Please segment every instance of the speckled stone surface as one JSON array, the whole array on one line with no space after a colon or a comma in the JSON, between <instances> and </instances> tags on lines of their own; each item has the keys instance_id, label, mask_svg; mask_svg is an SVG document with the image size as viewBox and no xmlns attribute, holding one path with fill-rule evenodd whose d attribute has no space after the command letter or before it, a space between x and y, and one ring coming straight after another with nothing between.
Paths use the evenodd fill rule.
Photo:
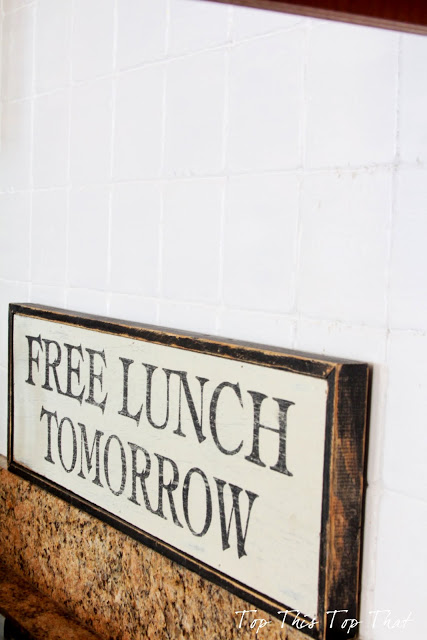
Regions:
<instances>
[{"instance_id":1,"label":"speckled stone surface","mask_svg":"<svg viewBox=\"0 0 427 640\"><path fill-rule=\"evenodd\" d=\"M271 640L307 640L308 636L290 627L281 628L281 621L258 609L256 617L272 621L257 633L246 622L239 628L240 616L234 612L256 608L118 531L0 467L0 553L12 570L70 613L74 618L106 640L178 639L243 640L256 637Z\"/></svg>"},{"instance_id":2,"label":"speckled stone surface","mask_svg":"<svg viewBox=\"0 0 427 640\"><path fill-rule=\"evenodd\" d=\"M82 627L68 614L62 610L51 600L44 596L13 573L7 565L0 561L0 612L8 618L7 622L14 630L13 637L35 640L100 640L100 637Z\"/></svg>"}]
</instances>

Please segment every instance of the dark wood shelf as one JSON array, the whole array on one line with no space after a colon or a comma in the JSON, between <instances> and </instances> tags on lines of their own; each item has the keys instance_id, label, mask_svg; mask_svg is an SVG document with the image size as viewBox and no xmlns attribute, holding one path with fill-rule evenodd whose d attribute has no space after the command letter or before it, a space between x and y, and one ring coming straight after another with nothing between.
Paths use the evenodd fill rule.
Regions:
<instances>
[{"instance_id":1,"label":"dark wood shelf","mask_svg":"<svg viewBox=\"0 0 427 640\"><path fill-rule=\"evenodd\" d=\"M266 9L326 19L355 23L364 25L404 31L421 34L427 34L427 2L423 0L394 1L390 0L311 0L303 2L292 0L213 0L218 2L262 9Z\"/></svg>"}]
</instances>

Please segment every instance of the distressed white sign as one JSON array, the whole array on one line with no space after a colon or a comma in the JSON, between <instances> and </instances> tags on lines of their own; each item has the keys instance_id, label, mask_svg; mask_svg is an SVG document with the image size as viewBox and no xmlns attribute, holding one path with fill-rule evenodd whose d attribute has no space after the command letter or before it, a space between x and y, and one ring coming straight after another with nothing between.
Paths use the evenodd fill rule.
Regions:
<instances>
[{"instance_id":1,"label":"distressed white sign","mask_svg":"<svg viewBox=\"0 0 427 640\"><path fill-rule=\"evenodd\" d=\"M13 463L79 497L194 560L313 620L319 615L319 571L322 549L322 511L324 503L324 469L329 385L326 375L311 376L284 366L255 363L240 350L238 356L207 353L198 342L188 348L136 335L127 335L118 324L116 334L99 326L81 326L61 316L53 320L17 312L13 317L13 342L11 352L13 371L13 422L10 458Z\"/></svg>"}]
</instances>

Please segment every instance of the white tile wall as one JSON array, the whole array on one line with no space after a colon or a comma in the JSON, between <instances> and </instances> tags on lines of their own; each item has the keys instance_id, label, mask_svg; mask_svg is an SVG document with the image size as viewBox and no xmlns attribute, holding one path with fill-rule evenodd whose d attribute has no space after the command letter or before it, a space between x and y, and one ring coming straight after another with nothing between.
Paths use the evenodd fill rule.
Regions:
<instances>
[{"instance_id":1,"label":"white tile wall","mask_svg":"<svg viewBox=\"0 0 427 640\"><path fill-rule=\"evenodd\" d=\"M427 39L423 36L403 35L402 40L401 85L400 125L401 157L403 161L425 165L427 161L427 133L425 125L425 116L427 109L427 69L424 63L427 55Z\"/></svg>"},{"instance_id":2,"label":"white tile wall","mask_svg":"<svg viewBox=\"0 0 427 640\"><path fill-rule=\"evenodd\" d=\"M69 140L69 108L70 90L61 90L37 97L34 101L33 166L33 183L35 187L46 187L63 186L68 182Z\"/></svg>"},{"instance_id":3,"label":"white tile wall","mask_svg":"<svg viewBox=\"0 0 427 640\"><path fill-rule=\"evenodd\" d=\"M136 294L149 297L159 295L159 264L161 205L161 193L158 185L148 183L126 183L114 186L112 203L111 243L110 258L111 264L110 287L113 292Z\"/></svg>"},{"instance_id":4,"label":"white tile wall","mask_svg":"<svg viewBox=\"0 0 427 640\"><path fill-rule=\"evenodd\" d=\"M133 321L137 318L143 319L144 324L156 324L157 320L157 309L158 305L155 299L145 299L138 295L133 295L113 293L110 296L108 312L109 317Z\"/></svg>"},{"instance_id":5,"label":"white tile wall","mask_svg":"<svg viewBox=\"0 0 427 640\"><path fill-rule=\"evenodd\" d=\"M30 302L56 307L62 309L66 307L66 292L63 287L46 285L32 284L31 287L29 297Z\"/></svg>"},{"instance_id":6,"label":"white tile wall","mask_svg":"<svg viewBox=\"0 0 427 640\"><path fill-rule=\"evenodd\" d=\"M255 12L251 9L240 7L234 10L232 26L232 30L233 36L236 40L249 38L291 28L304 20L300 15L293 15L264 10L260 10Z\"/></svg>"},{"instance_id":7,"label":"white tile wall","mask_svg":"<svg viewBox=\"0 0 427 640\"><path fill-rule=\"evenodd\" d=\"M230 309L226 308L220 313L219 326L219 333L227 337L237 340L243 340L254 341L260 344L265 344L280 347L288 347L293 341L296 323L294 318L290 316L284 316L266 313L249 311L238 309Z\"/></svg>"},{"instance_id":8,"label":"white tile wall","mask_svg":"<svg viewBox=\"0 0 427 640\"><path fill-rule=\"evenodd\" d=\"M113 178L119 180L135 180L159 176L162 162L163 134L163 109L165 73L164 65L156 65L122 74L117 80L116 87L114 132Z\"/></svg>"},{"instance_id":9,"label":"white tile wall","mask_svg":"<svg viewBox=\"0 0 427 640\"><path fill-rule=\"evenodd\" d=\"M387 429L384 435L384 483L387 488L427 501L427 478L425 469L427 449L427 430L425 426L425 417L427 413L427 335L396 331L391 333L389 349L389 382L386 407ZM405 361L410 366L405 366Z\"/></svg>"},{"instance_id":10,"label":"white tile wall","mask_svg":"<svg viewBox=\"0 0 427 640\"><path fill-rule=\"evenodd\" d=\"M122 70L165 57L166 46L167 0L158 0L154 3L150 0L121 0L117 5L117 43L116 64L117 68Z\"/></svg>"},{"instance_id":11,"label":"white tile wall","mask_svg":"<svg viewBox=\"0 0 427 640\"><path fill-rule=\"evenodd\" d=\"M109 180L111 172L112 105L112 79L105 79L89 84L79 85L73 88L71 99L70 169L72 185L82 185L94 183L101 183Z\"/></svg>"},{"instance_id":12,"label":"white tile wall","mask_svg":"<svg viewBox=\"0 0 427 640\"><path fill-rule=\"evenodd\" d=\"M223 148L223 131L225 88L225 52L215 51L195 55L172 61L168 66L166 93L165 164L166 173L176 175L184 175L216 173L222 168Z\"/></svg>"},{"instance_id":13,"label":"white tile wall","mask_svg":"<svg viewBox=\"0 0 427 640\"><path fill-rule=\"evenodd\" d=\"M224 245L223 290L224 300L227 306L254 310L286 312L292 310L294 299L294 275L297 247L297 228L299 197L299 182L295 175L276 174L254 174L231 178L227 189L226 212L224 231Z\"/></svg>"},{"instance_id":14,"label":"white tile wall","mask_svg":"<svg viewBox=\"0 0 427 640\"><path fill-rule=\"evenodd\" d=\"M211 334L215 332L215 307L204 306L188 303L177 303L164 301L159 303L159 309L158 324L161 326L190 331L196 331L207 334Z\"/></svg>"},{"instance_id":15,"label":"white tile wall","mask_svg":"<svg viewBox=\"0 0 427 640\"><path fill-rule=\"evenodd\" d=\"M24 7L30 4L34 1L32 0L3 0L3 4L2 6L4 13L8 13L13 11Z\"/></svg>"},{"instance_id":16,"label":"white tile wall","mask_svg":"<svg viewBox=\"0 0 427 640\"><path fill-rule=\"evenodd\" d=\"M10 100L28 97L32 92L33 69L33 59L32 55L34 32L33 24L34 20L34 8L30 6L4 16L4 23L2 41L2 80L1 95L3 99Z\"/></svg>"},{"instance_id":17,"label":"white tile wall","mask_svg":"<svg viewBox=\"0 0 427 640\"><path fill-rule=\"evenodd\" d=\"M427 191L427 170L418 168L412 169L405 168L400 171L397 181L396 209L393 238L391 268L390 311L390 323L393 327L405 329L414 329L425 331L427 324L427 254L424 240L427 233L427 218L426 213Z\"/></svg>"},{"instance_id":18,"label":"white tile wall","mask_svg":"<svg viewBox=\"0 0 427 640\"><path fill-rule=\"evenodd\" d=\"M209 2L188 2L188 0L176 0L170 4L170 17L168 45L169 53L173 55L188 53L225 44L228 38L228 32L229 8Z\"/></svg>"},{"instance_id":19,"label":"white tile wall","mask_svg":"<svg viewBox=\"0 0 427 640\"><path fill-rule=\"evenodd\" d=\"M32 105L30 100L22 100L24 101L3 102L1 112L1 144L2 154L0 160L0 189L6 190L28 188L30 184L30 178L32 143Z\"/></svg>"},{"instance_id":20,"label":"white tile wall","mask_svg":"<svg viewBox=\"0 0 427 640\"><path fill-rule=\"evenodd\" d=\"M373 378L361 617L369 622L370 610L389 607L397 620L412 611L414 620L405 631L363 624L361 640L421 638L424 630L426 504L425 378L427 313L425 241L426 166L426 38L193 0L74 0L3 0L1 9L0 202L0 393L6 397L7 306L10 301L32 301L100 314L368 361L373 365ZM0 453L6 453L6 417L4 400L0 416Z\"/></svg>"},{"instance_id":21,"label":"white tile wall","mask_svg":"<svg viewBox=\"0 0 427 640\"><path fill-rule=\"evenodd\" d=\"M37 4L36 16L37 26L35 36L35 88L37 92L44 92L65 86L69 83L71 66L70 53L71 40L72 2L53 0L40 0Z\"/></svg>"},{"instance_id":22,"label":"white tile wall","mask_svg":"<svg viewBox=\"0 0 427 640\"><path fill-rule=\"evenodd\" d=\"M228 165L231 170L273 170L295 168L301 164L301 152L300 141L303 106L302 86L304 58L304 30L300 28L280 34L267 35L263 38L245 41L232 49L230 53L229 111L227 135L228 141Z\"/></svg>"},{"instance_id":23,"label":"white tile wall","mask_svg":"<svg viewBox=\"0 0 427 640\"><path fill-rule=\"evenodd\" d=\"M314 24L309 40L306 80L307 118L307 162L310 167L352 166L369 165L392 161L395 153L395 139L397 104L398 35L392 31L367 29L349 25L344 30L340 24L326 21Z\"/></svg>"},{"instance_id":24,"label":"white tile wall","mask_svg":"<svg viewBox=\"0 0 427 640\"><path fill-rule=\"evenodd\" d=\"M100 315L106 317L108 310L108 297L106 292L81 288L71 288L67 290L66 295L67 302L66 307L72 310Z\"/></svg>"},{"instance_id":25,"label":"white tile wall","mask_svg":"<svg viewBox=\"0 0 427 640\"><path fill-rule=\"evenodd\" d=\"M109 239L109 228L108 223L110 207L110 189L104 186L72 190L70 198L70 207L68 237L68 279L70 286L88 289L93 289L105 291L108 281Z\"/></svg>"},{"instance_id":26,"label":"white tile wall","mask_svg":"<svg viewBox=\"0 0 427 640\"><path fill-rule=\"evenodd\" d=\"M0 280L0 366L6 368L8 361L7 355L8 351L8 306L10 302L27 302L29 299L29 287L28 283L14 281ZM6 423L3 422L1 432L6 431ZM6 400L3 396L1 404L5 404ZM3 448L2 453L5 454L6 452Z\"/></svg>"},{"instance_id":27,"label":"white tile wall","mask_svg":"<svg viewBox=\"0 0 427 640\"><path fill-rule=\"evenodd\" d=\"M224 193L224 179L198 180L172 182L165 187L164 200L161 289L164 296L169 299L208 303L218 302L219 292L219 279L221 216Z\"/></svg>"},{"instance_id":28,"label":"white tile wall","mask_svg":"<svg viewBox=\"0 0 427 640\"><path fill-rule=\"evenodd\" d=\"M67 273L67 193L65 189L35 190L32 200L31 243L31 284L63 287ZM34 296L34 288L31 292Z\"/></svg>"},{"instance_id":29,"label":"white tile wall","mask_svg":"<svg viewBox=\"0 0 427 640\"><path fill-rule=\"evenodd\" d=\"M1 277L10 280L29 281L30 233L31 197L28 192L11 192L3 195L1 199L0 216L0 267Z\"/></svg>"},{"instance_id":30,"label":"white tile wall","mask_svg":"<svg viewBox=\"0 0 427 640\"><path fill-rule=\"evenodd\" d=\"M366 616L368 622L367 637L377 640L388 640L392 637L401 639L422 638L425 633L425 623L422 613L424 609L427 595L425 576L425 568L427 564L427 549L425 543L425 532L427 528L427 506L426 502L387 491L383 498L378 516L379 524L376 573L377 577L375 594ZM407 623L405 628L393 627L397 620L404 621L410 615L412 621ZM376 611L384 612L378 614L374 625Z\"/></svg>"},{"instance_id":31,"label":"white tile wall","mask_svg":"<svg viewBox=\"0 0 427 640\"><path fill-rule=\"evenodd\" d=\"M392 197L392 176L390 171L379 170L374 172L342 172L338 171L309 175L304 179L302 201L300 264L298 283L298 307L301 313L358 324L384 326L386 318L386 288L389 251Z\"/></svg>"},{"instance_id":32,"label":"white tile wall","mask_svg":"<svg viewBox=\"0 0 427 640\"><path fill-rule=\"evenodd\" d=\"M73 81L82 81L91 79L111 73L113 65L114 19L114 0L74 0L74 5L71 52L72 76Z\"/></svg>"}]
</instances>

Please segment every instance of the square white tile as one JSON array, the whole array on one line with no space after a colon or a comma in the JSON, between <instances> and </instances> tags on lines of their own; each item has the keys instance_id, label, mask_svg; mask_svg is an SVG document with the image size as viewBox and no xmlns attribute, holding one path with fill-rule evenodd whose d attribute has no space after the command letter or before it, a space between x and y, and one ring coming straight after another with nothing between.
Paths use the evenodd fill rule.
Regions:
<instances>
[{"instance_id":1,"label":"square white tile","mask_svg":"<svg viewBox=\"0 0 427 640\"><path fill-rule=\"evenodd\" d=\"M116 101L114 130L113 177L117 180L132 180L156 177L160 175L162 158L163 130L163 113L164 79L165 69L161 64L121 74L115 83Z\"/></svg>"},{"instance_id":2,"label":"square white tile","mask_svg":"<svg viewBox=\"0 0 427 640\"><path fill-rule=\"evenodd\" d=\"M141 183L116 185L113 189L112 206L112 223L110 256L111 264L110 287L113 292L154 296L158 293L159 271L159 246L161 203L160 189L157 185L146 183Z\"/></svg>"},{"instance_id":3,"label":"square white tile","mask_svg":"<svg viewBox=\"0 0 427 640\"><path fill-rule=\"evenodd\" d=\"M325 21L315 22L310 34L307 65L306 92L307 125L306 134L306 159L308 167L337 167L371 165L379 163L391 163L395 157L398 67L398 34L391 31Z\"/></svg>"},{"instance_id":4,"label":"square white tile","mask_svg":"<svg viewBox=\"0 0 427 640\"><path fill-rule=\"evenodd\" d=\"M70 175L73 186L85 185L106 182L110 179L111 171L112 104L112 80L101 80L92 84L73 87L71 97Z\"/></svg>"},{"instance_id":5,"label":"square white tile","mask_svg":"<svg viewBox=\"0 0 427 640\"><path fill-rule=\"evenodd\" d=\"M56 92L37 97L34 102L33 183L35 187L55 187L65 185L68 181L69 151L69 110L70 90L60 90Z\"/></svg>"},{"instance_id":6,"label":"square white tile","mask_svg":"<svg viewBox=\"0 0 427 640\"><path fill-rule=\"evenodd\" d=\"M72 57L72 79L76 82L90 80L110 74L113 68L114 26L114 0L75 0L73 4L73 23L71 53Z\"/></svg>"},{"instance_id":7,"label":"square white tile","mask_svg":"<svg viewBox=\"0 0 427 640\"><path fill-rule=\"evenodd\" d=\"M58 0L38 0L36 11L35 56L35 87L37 92L49 91L61 87L67 86L70 80L71 62L70 58L72 10L72 2L58 2Z\"/></svg>"},{"instance_id":8,"label":"square white tile","mask_svg":"<svg viewBox=\"0 0 427 640\"><path fill-rule=\"evenodd\" d=\"M66 282L67 252L67 216L68 198L66 189L33 191L32 214L32 226L31 275L31 283L41 285L54 285L64 287Z\"/></svg>"},{"instance_id":9,"label":"square white tile","mask_svg":"<svg viewBox=\"0 0 427 640\"><path fill-rule=\"evenodd\" d=\"M395 219L393 228L390 285L390 299L389 320L391 327L425 331L427 327L427 254L425 246L425 239L427 232L426 204L427 200L427 170L415 168L401 169L398 175Z\"/></svg>"},{"instance_id":10,"label":"square white tile","mask_svg":"<svg viewBox=\"0 0 427 640\"><path fill-rule=\"evenodd\" d=\"M386 294L392 199L392 179L391 172L381 170L374 172L331 172L309 175L303 180L300 254L298 280L298 311L316 318L327 318L354 324L362 324L372 326L384 326L386 322Z\"/></svg>"},{"instance_id":11,"label":"square white tile","mask_svg":"<svg viewBox=\"0 0 427 640\"><path fill-rule=\"evenodd\" d=\"M170 175L199 175L216 173L221 170L223 162L223 139L225 87L225 55L222 51L203 53L170 62L167 69L166 110L165 172Z\"/></svg>"},{"instance_id":12,"label":"square white tile","mask_svg":"<svg viewBox=\"0 0 427 640\"><path fill-rule=\"evenodd\" d=\"M300 140L303 109L303 99L304 29L299 29L272 35L240 44L233 48L230 55L228 132L227 141L227 167L233 171L242 170L277 170L298 167L301 163L301 147Z\"/></svg>"},{"instance_id":13,"label":"square white tile","mask_svg":"<svg viewBox=\"0 0 427 640\"><path fill-rule=\"evenodd\" d=\"M224 183L223 179L200 180L195 179L168 183L164 190L164 204L162 258L162 295L173 300L213 303L219 299L219 275L221 216L223 208Z\"/></svg>"},{"instance_id":14,"label":"square white tile","mask_svg":"<svg viewBox=\"0 0 427 640\"><path fill-rule=\"evenodd\" d=\"M69 228L68 235L68 282L71 287L87 290L92 289L104 291L107 287L109 263L108 253L109 249L109 224L110 190L105 187L91 187L86 189L72 190L70 198Z\"/></svg>"},{"instance_id":15,"label":"square white tile","mask_svg":"<svg viewBox=\"0 0 427 640\"><path fill-rule=\"evenodd\" d=\"M166 50L166 31L168 11L166 0L120 0L117 5L117 42L116 65L118 69L126 69L164 57Z\"/></svg>"},{"instance_id":16,"label":"square white tile","mask_svg":"<svg viewBox=\"0 0 427 640\"><path fill-rule=\"evenodd\" d=\"M288 312L293 309L295 290L295 275L299 186L297 177L292 175L276 174L259 174L230 178L226 199L226 213L224 235L224 259L222 288L224 301L227 306L257 311Z\"/></svg>"}]
</instances>

